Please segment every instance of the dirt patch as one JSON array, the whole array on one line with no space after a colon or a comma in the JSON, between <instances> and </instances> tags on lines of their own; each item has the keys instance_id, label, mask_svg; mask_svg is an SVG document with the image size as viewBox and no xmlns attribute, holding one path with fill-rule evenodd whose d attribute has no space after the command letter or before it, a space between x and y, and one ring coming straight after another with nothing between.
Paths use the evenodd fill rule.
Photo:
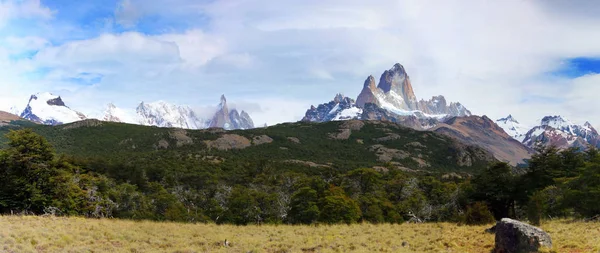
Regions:
<instances>
[{"instance_id":1,"label":"dirt patch","mask_svg":"<svg viewBox=\"0 0 600 253\"><path fill-rule=\"evenodd\" d=\"M427 147L419 142L411 142L404 145L408 147L419 148L423 148Z\"/></svg>"},{"instance_id":2,"label":"dirt patch","mask_svg":"<svg viewBox=\"0 0 600 253\"><path fill-rule=\"evenodd\" d=\"M215 156L206 156L202 157L202 160L211 163L215 164L219 164L225 161L225 159L221 157Z\"/></svg>"},{"instance_id":3,"label":"dirt patch","mask_svg":"<svg viewBox=\"0 0 600 253\"><path fill-rule=\"evenodd\" d=\"M351 134L351 129L340 129L340 132L338 133L330 133L329 136L331 139L340 140L345 140L349 139L349 138Z\"/></svg>"},{"instance_id":4,"label":"dirt patch","mask_svg":"<svg viewBox=\"0 0 600 253\"><path fill-rule=\"evenodd\" d=\"M464 178L460 175L454 172L450 173L442 175L442 179L462 179Z\"/></svg>"},{"instance_id":5,"label":"dirt patch","mask_svg":"<svg viewBox=\"0 0 600 253\"><path fill-rule=\"evenodd\" d=\"M388 141L401 139L402 137L400 135L392 133L388 133L387 136L379 138L373 139L378 142L383 142Z\"/></svg>"},{"instance_id":6,"label":"dirt patch","mask_svg":"<svg viewBox=\"0 0 600 253\"><path fill-rule=\"evenodd\" d=\"M424 160L420 158L412 157L412 160L416 162L417 162L417 163L420 168L429 167L430 167L430 164L428 163Z\"/></svg>"},{"instance_id":7,"label":"dirt patch","mask_svg":"<svg viewBox=\"0 0 600 253\"><path fill-rule=\"evenodd\" d=\"M384 162L389 162L393 160L394 159L404 159L410 156L409 155L408 153L402 150L392 149L379 144L370 147L369 151L375 152L376 156L377 156L379 161Z\"/></svg>"},{"instance_id":8,"label":"dirt patch","mask_svg":"<svg viewBox=\"0 0 600 253\"><path fill-rule=\"evenodd\" d=\"M288 137L287 139L292 142L298 144L300 144L301 143L299 139L295 137Z\"/></svg>"},{"instance_id":9,"label":"dirt patch","mask_svg":"<svg viewBox=\"0 0 600 253\"><path fill-rule=\"evenodd\" d=\"M239 149L243 149L251 146L251 141L248 139L242 136L234 134L225 134L217 139L213 141L204 141L209 149L214 148L221 150Z\"/></svg>"},{"instance_id":10,"label":"dirt patch","mask_svg":"<svg viewBox=\"0 0 600 253\"><path fill-rule=\"evenodd\" d=\"M363 121L357 120L347 120L349 121L345 121L341 126L341 128L345 129L349 129L354 131L358 131L360 130L364 127L365 123Z\"/></svg>"},{"instance_id":11,"label":"dirt patch","mask_svg":"<svg viewBox=\"0 0 600 253\"><path fill-rule=\"evenodd\" d=\"M329 168L332 166L321 164L320 164L308 161L296 160L285 160L284 162L300 164L306 165L310 167L318 167L325 168Z\"/></svg>"},{"instance_id":12,"label":"dirt patch","mask_svg":"<svg viewBox=\"0 0 600 253\"><path fill-rule=\"evenodd\" d=\"M254 136L252 142L252 144L257 145L265 144L274 142L272 141L274 140L270 137L266 135L262 135L258 136Z\"/></svg>"},{"instance_id":13,"label":"dirt patch","mask_svg":"<svg viewBox=\"0 0 600 253\"><path fill-rule=\"evenodd\" d=\"M190 145L193 144L193 139L188 136L187 135L187 131L183 129L175 129L177 130L172 130L170 133L170 137L176 140L176 146L179 147L186 145Z\"/></svg>"}]
</instances>

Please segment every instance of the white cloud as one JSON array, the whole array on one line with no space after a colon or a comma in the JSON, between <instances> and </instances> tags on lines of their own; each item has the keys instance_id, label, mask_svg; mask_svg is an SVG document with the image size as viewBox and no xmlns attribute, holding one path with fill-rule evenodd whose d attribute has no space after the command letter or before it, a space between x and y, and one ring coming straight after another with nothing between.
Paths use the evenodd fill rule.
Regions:
<instances>
[{"instance_id":1,"label":"white cloud","mask_svg":"<svg viewBox=\"0 0 600 253\"><path fill-rule=\"evenodd\" d=\"M9 20L13 19L22 18L39 18L46 19L51 18L53 14L50 9L41 5L40 0L24 0L20 1L14 0L0 0L0 29L4 27Z\"/></svg>"},{"instance_id":2,"label":"white cloud","mask_svg":"<svg viewBox=\"0 0 600 253\"><path fill-rule=\"evenodd\" d=\"M233 0L205 3L189 0L123 0L115 11L117 21L133 32L104 35L50 46L48 38L33 35L26 37L0 38L0 64L11 83L42 89L59 89L72 94L73 106L92 107L112 101L125 106L134 106L138 101L159 99L198 106L217 103L220 94L224 93L238 100L261 104L260 110L253 107L257 123L298 120L311 104L329 101L338 91L353 97L358 94L366 77L373 74L376 78L398 61L406 67L418 97L425 99L442 93L450 101L460 101L475 113L497 118L512 114L527 124L547 114L563 114L575 120L600 118L600 114L584 104L596 105L593 99L597 77L589 76L576 79L550 78L546 74L560 68L564 59L583 56L600 57L600 19L593 10L599 9L584 2L569 5L559 1L468 1L460 0L438 1L364 1L360 0L304 1ZM180 27L152 32L158 35L148 35L136 28L146 15L161 20L176 21L187 26L182 33ZM37 9L41 11L17 11L20 17L51 17L52 11L31 0L18 5L22 9ZM79 77L82 72L102 76L102 82L92 86L80 86L64 81L68 78ZM34 85L15 74L43 67L50 71L45 79ZM7 56L19 51L40 49L38 55L31 60L9 61ZM0 25L6 22L6 5L13 9L17 4L0 0Z\"/></svg>"}]
</instances>

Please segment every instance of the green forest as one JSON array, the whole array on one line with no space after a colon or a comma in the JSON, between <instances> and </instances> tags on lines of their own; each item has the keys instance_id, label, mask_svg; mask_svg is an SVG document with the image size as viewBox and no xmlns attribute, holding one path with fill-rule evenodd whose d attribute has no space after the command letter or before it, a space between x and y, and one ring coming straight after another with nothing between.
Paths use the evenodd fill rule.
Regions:
<instances>
[{"instance_id":1,"label":"green forest","mask_svg":"<svg viewBox=\"0 0 600 253\"><path fill-rule=\"evenodd\" d=\"M594 148L583 151L574 149L558 150L552 147L539 147L526 166L515 167L486 158L483 151L474 147L463 147L448 138L432 133L399 128L393 130L400 138L382 141L391 148L419 141L420 148L407 151L410 155L429 154L422 158L430 167L423 167L409 157L396 157L389 161L378 160L376 153L367 151L371 141L392 135L369 124L346 140L330 140L324 137L339 130L339 122L315 126L303 124L284 124L264 129L231 132L250 138L265 133L273 139L272 143L236 150L216 150L197 140L215 140L224 133L214 130L187 132L195 144L181 145L176 138L168 138L172 130L123 124L108 124L103 126L57 127L22 125L3 128L5 145L0 151L0 213L13 213L69 215L101 218L106 217L127 219L190 222L213 222L219 224L324 224L365 222L384 223L449 221L470 224L485 224L504 217L524 219L536 224L545 219L565 217L590 218L600 214L600 153ZM463 156L472 153L470 166L453 162L457 156ZM320 166L286 162L286 159L310 160ZM293 133L301 145L288 136ZM168 143L159 147L156 143Z\"/></svg>"}]
</instances>

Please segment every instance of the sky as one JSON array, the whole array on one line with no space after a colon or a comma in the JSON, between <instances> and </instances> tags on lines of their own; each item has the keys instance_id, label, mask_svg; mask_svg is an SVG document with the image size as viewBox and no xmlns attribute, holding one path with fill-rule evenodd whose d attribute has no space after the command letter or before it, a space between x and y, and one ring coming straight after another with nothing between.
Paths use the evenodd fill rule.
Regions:
<instances>
[{"instance_id":1,"label":"sky","mask_svg":"<svg viewBox=\"0 0 600 253\"><path fill-rule=\"evenodd\" d=\"M310 106L330 101L339 92L356 99L367 76L372 74L377 78L396 63L404 65L411 79L416 96L425 99L442 94L449 101L459 101L475 114L497 119L511 114L522 123L532 125L545 115L561 115L577 123L589 122L600 127L600 39L600 6L593 1L531 0L484 1L474 0L411 0L403 1L381 0L287 0L283 1L249 0L0 0L0 110L23 110L31 94L48 91L61 96L69 107L88 114L99 112L110 102L122 108L133 108L140 102L162 100L201 109L218 104L221 93L225 94L231 106L248 111L258 125L300 120Z\"/></svg>"}]
</instances>

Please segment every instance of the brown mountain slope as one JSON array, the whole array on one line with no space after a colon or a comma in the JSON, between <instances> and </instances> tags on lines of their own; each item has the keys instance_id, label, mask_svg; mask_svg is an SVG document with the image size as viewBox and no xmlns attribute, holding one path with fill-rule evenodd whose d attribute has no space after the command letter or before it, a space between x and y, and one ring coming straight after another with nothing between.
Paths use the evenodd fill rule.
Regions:
<instances>
[{"instance_id":1,"label":"brown mountain slope","mask_svg":"<svg viewBox=\"0 0 600 253\"><path fill-rule=\"evenodd\" d=\"M449 119L433 128L432 131L444 134L462 141L468 144L477 145L491 152L498 160L507 162L514 166L519 163L523 163L523 159L529 159L533 151L521 143L513 139L489 118L485 116L470 116L468 117L454 117Z\"/></svg>"},{"instance_id":2,"label":"brown mountain slope","mask_svg":"<svg viewBox=\"0 0 600 253\"><path fill-rule=\"evenodd\" d=\"M24 120L18 116L4 111L0 111L0 125L5 125L15 120Z\"/></svg>"}]
</instances>

